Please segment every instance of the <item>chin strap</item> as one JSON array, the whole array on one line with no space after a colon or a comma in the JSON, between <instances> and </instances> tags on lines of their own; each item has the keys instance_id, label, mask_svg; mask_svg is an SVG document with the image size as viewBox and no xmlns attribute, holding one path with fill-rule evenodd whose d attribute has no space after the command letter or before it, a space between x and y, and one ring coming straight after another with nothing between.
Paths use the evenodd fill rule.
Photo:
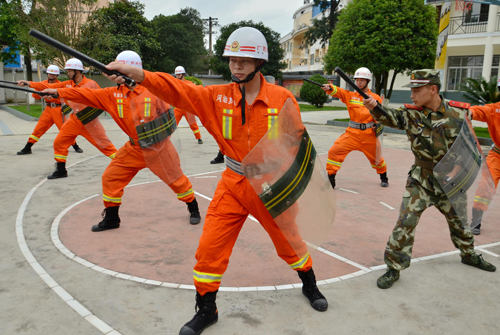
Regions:
<instances>
[{"instance_id":1,"label":"chin strap","mask_svg":"<svg viewBox=\"0 0 500 335\"><path fill-rule=\"evenodd\" d=\"M262 63L256 67L256 69L245 78L241 80L236 77L237 76L231 75L231 77L232 81L238 84L244 84L252 80L255 76L260 70L263 67L264 63ZM243 86L240 86L240 91L242 95L241 105L242 121L242 125L244 125L246 121L245 110L246 103L245 96L245 85L241 85Z\"/></svg>"}]
</instances>

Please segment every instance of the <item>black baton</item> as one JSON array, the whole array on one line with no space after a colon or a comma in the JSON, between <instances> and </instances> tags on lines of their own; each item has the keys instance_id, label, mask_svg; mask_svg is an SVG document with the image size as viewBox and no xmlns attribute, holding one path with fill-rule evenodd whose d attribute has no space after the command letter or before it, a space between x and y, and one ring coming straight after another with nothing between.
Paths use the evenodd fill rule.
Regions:
<instances>
[{"instance_id":1,"label":"black baton","mask_svg":"<svg viewBox=\"0 0 500 335\"><path fill-rule=\"evenodd\" d=\"M357 92L364 98L366 99L370 98L367 94L360 89L359 88L339 67L335 67L334 71L343 79ZM377 105L373 108L379 112L386 114L386 113L381 104L377 101Z\"/></svg>"},{"instance_id":2,"label":"black baton","mask_svg":"<svg viewBox=\"0 0 500 335\"><path fill-rule=\"evenodd\" d=\"M74 57L79 59L83 62L96 68L108 75L115 75L120 76L125 79L125 83L129 86L133 86L136 84L134 80L115 70L110 70L106 68L104 64L74 49L54 39L49 36L44 34L37 30L31 28L29 34L43 42L52 46Z\"/></svg>"},{"instance_id":3,"label":"black baton","mask_svg":"<svg viewBox=\"0 0 500 335\"><path fill-rule=\"evenodd\" d=\"M8 81L4 80L0 80L0 83L5 83L10 84L17 85L17 82Z\"/></svg>"},{"instance_id":4,"label":"black baton","mask_svg":"<svg viewBox=\"0 0 500 335\"><path fill-rule=\"evenodd\" d=\"M58 97L56 95L49 93L42 92L38 91L28 88L21 87L2 84L0 82L0 87L5 88L22 91L30 93L33 93L41 96L45 96L49 95L54 97L54 98Z\"/></svg>"},{"instance_id":5,"label":"black baton","mask_svg":"<svg viewBox=\"0 0 500 335\"><path fill-rule=\"evenodd\" d=\"M319 83L311 80L309 79L304 78L303 80L315 85L321 87L323 87L324 84Z\"/></svg>"}]
</instances>

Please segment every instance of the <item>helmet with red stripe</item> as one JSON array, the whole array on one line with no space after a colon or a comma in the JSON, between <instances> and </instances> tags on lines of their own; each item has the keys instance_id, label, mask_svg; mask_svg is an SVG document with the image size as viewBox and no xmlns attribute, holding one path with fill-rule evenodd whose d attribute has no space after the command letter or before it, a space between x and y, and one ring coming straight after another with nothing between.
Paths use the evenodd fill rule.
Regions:
<instances>
[{"instance_id":1,"label":"helmet with red stripe","mask_svg":"<svg viewBox=\"0 0 500 335\"><path fill-rule=\"evenodd\" d=\"M266 40L263 34L258 30L252 27L241 27L232 32L227 41L223 55L224 57L228 57L232 56L237 57L246 57L265 60L268 61L268 48Z\"/></svg>"}]
</instances>

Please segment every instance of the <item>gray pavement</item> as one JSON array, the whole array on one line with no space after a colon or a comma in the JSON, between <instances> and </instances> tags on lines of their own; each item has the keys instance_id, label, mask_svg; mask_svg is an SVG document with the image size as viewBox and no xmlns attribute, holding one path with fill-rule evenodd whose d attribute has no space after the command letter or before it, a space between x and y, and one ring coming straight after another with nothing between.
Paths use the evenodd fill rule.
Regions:
<instances>
[{"instance_id":1,"label":"gray pavement","mask_svg":"<svg viewBox=\"0 0 500 335\"><path fill-rule=\"evenodd\" d=\"M57 131L54 126L32 149L34 154L25 156L14 155L24 146L36 122L19 119L0 109L1 209L0 248L3 258L0 264L0 334L50 334L54 335L81 334L177 334L180 328L194 313L194 291L154 286L107 276L68 259L52 244L50 226L55 217L71 204L101 192L100 177L109 160L82 138L77 139L85 153L70 152L68 163L69 178L47 182L44 177L54 170L52 143ZM289 335L312 334L495 334L499 334L500 273L488 273L461 265L456 253L415 263L402 273L400 281L390 290L379 290L375 284L376 278L382 274L381 270L322 286L321 290L329 300L329 310L323 314L313 311L304 300L299 289L250 292L222 292L218 295L219 321L202 334L284 334ZM219 170L221 166L207 164L217 152L217 144L202 127L204 145L197 145L190 130L182 122L176 136L182 147L181 161L186 175ZM325 121L340 112L310 112L302 114L318 152L324 154L344 129L325 125ZM110 119L101 119L110 138L118 147L128 139ZM387 134L384 138L384 145L396 148L409 149L405 135ZM157 180L149 171L143 170L134 178L133 183ZM486 254L487 259L499 267L500 258ZM500 250L498 246L488 250L499 255ZM342 224L342 218L337 218L336 224Z\"/></svg>"}]
</instances>

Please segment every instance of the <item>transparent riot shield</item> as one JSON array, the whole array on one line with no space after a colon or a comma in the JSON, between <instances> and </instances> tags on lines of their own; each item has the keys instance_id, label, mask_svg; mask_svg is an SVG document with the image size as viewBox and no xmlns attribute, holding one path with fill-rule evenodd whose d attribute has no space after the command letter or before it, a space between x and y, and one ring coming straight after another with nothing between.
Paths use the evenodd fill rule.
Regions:
<instances>
[{"instance_id":1,"label":"transparent riot shield","mask_svg":"<svg viewBox=\"0 0 500 335\"><path fill-rule=\"evenodd\" d=\"M329 235L335 215L335 196L317 155L311 140L300 119L300 115L292 101L288 99L268 132L242 161L242 167L245 175L254 189L297 254L301 256L307 251L304 247L304 241L315 244L325 242Z\"/></svg>"},{"instance_id":2,"label":"transparent riot shield","mask_svg":"<svg viewBox=\"0 0 500 335\"><path fill-rule=\"evenodd\" d=\"M176 128L176 123L172 107L145 89L142 93L129 100L131 117L134 123L137 137L131 138L131 142L135 145L139 147L142 152L146 165L151 171L167 184L173 183L183 175L181 168L179 156L177 151L171 140L171 136Z\"/></svg>"},{"instance_id":3,"label":"transparent riot shield","mask_svg":"<svg viewBox=\"0 0 500 335\"><path fill-rule=\"evenodd\" d=\"M481 178L477 178L481 170L483 169L482 175L485 179L484 183L489 185L488 178L489 171L487 171L486 164L482 164L483 159L481 148L472 127L470 120L466 119L463 122L458 136L443 158L436 165L433 170L434 176L440 185L450 202L452 207L460 217L464 227L468 228L467 219L467 214L471 210L475 192L479 184ZM490 174L489 179L493 182Z\"/></svg>"}]
</instances>

